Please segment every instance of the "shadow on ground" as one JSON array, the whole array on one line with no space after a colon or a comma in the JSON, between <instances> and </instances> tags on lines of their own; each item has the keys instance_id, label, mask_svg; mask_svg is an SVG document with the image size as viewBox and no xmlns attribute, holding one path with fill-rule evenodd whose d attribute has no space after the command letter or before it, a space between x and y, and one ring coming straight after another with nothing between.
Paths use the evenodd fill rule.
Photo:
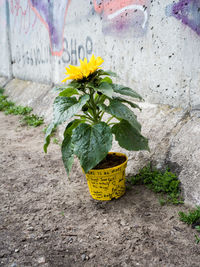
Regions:
<instances>
[{"instance_id":1,"label":"shadow on ground","mask_svg":"<svg viewBox=\"0 0 200 267\"><path fill-rule=\"evenodd\" d=\"M16 117L6 116L0 112L0 249L0 266L13 267L46 266L54 267L83 266L176 266L198 267L200 260L200 245L195 243L194 231L178 220L178 211L187 209L184 207L167 206L161 207L156 196L142 186L136 186L129 190L122 198L108 202L99 202L92 199L89 194L86 182L77 162L73 168L72 174L69 181L62 164L59 145L52 144L47 155L43 154L43 138L42 127L36 129L20 127Z\"/></svg>"}]
</instances>

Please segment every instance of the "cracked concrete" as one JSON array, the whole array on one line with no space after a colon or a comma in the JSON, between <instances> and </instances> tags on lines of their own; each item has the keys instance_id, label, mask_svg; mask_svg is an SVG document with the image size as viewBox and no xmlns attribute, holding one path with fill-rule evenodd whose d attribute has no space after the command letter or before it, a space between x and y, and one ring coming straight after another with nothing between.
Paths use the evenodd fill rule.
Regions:
<instances>
[{"instance_id":1,"label":"cracked concrete","mask_svg":"<svg viewBox=\"0 0 200 267\"><path fill-rule=\"evenodd\" d=\"M199 162L200 154L200 119L194 112L190 112L181 108L172 108L167 105L159 105L147 103L138 103L142 109L142 112L136 111L135 112L142 126L142 132L149 140L150 152L144 151L135 152L127 151L119 147L116 141L113 142L112 150L126 153L129 159L128 161L127 174L129 176L136 173L151 160L158 168L165 168L167 165L171 167L173 171L177 173L181 182L185 203L193 206L200 205L200 166ZM49 123L52 117L52 105L55 95L52 91L50 85L39 84L28 81L24 81L17 79L12 79L5 87L5 93L9 95L10 98L18 104L33 106L34 113L44 116L46 122ZM6 80L4 78L0 78L0 85L6 84ZM60 136L62 136L62 126L60 129Z\"/></svg>"}]
</instances>

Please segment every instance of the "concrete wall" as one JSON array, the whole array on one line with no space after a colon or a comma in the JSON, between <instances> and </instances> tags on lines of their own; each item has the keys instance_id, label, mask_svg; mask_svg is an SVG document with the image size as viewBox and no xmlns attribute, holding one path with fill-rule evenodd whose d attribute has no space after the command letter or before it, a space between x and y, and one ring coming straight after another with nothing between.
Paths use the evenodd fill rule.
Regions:
<instances>
[{"instance_id":1,"label":"concrete wall","mask_svg":"<svg viewBox=\"0 0 200 267\"><path fill-rule=\"evenodd\" d=\"M105 61L104 67L117 72L121 78L120 82L133 87L144 96L147 101L153 103L160 103L187 108L191 106L195 109L200 103L200 2L196 0L167 0L163 1L137 0L63 0L57 1L49 0L0 0L0 75L11 76L22 79L45 83L59 83L64 77L64 67L70 64L76 64L85 56L89 59L93 53L103 57Z\"/></svg>"},{"instance_id":2,"label":"concrete wall","mask_svg":"<svg viewBox=\"0 0 200 267\"><path fill-rule=\"evenodd\" d=\"M10 27L9 20L9 14L8 5L5 0L0 0L0 75L2 75L6 77L10 77L11 75L11 61L10 48L9 35L10 37L9 30L9 25Z\"/></svg>"}]
</instances>

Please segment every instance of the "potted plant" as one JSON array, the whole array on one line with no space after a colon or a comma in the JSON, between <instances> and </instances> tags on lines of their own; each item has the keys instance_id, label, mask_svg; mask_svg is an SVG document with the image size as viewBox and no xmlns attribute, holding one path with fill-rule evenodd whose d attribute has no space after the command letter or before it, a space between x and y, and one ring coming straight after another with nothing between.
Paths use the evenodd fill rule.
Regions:
<instances>
[{"instance_id":1,"label":"potted plant","mask_svg":"<svg viewBox=\"0 0 200 267\"><path fill-rule=\"evenodd\" d=\"M91 195L94 199L103 200L109 200L113 198L117 198L124 194L125 190L125 169L127 162L127 158L125 154L109 152L112 146L113 134L121 147L132 151L145 150L149 150L148 141L141 133L141 126L132 110L128 106L141 110L138 105L120 96L127 96L141 100L143 99L139 94L130 88L114 83L110 77L116 77L116 73L109 71L104 71L100 66L103 62L102 58L93 55L88 63L86 57L84 61L80 60L80 66L74 66L70 65L66 70L67 77L61 82L72 81L64 87L57 88L59 94L55 99L53 106L53 122L48 126L45 137L44 151L47 152L47 148L50 142L52 131L59 125L67 122L64 132L64 136L61 148L63 162L68 176L72 167L74 156L78 157L81 166L86 176ZM105 120L106 113L110 116Z\"/></svg>"}]
</instances>

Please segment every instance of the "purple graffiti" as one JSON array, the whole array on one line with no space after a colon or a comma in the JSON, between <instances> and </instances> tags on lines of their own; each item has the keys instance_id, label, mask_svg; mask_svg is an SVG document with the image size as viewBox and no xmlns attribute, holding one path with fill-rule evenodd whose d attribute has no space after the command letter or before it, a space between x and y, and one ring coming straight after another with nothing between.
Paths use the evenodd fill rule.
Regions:
<instances>
[{"instance_id":1,"label":"purple graffiti","mask_svg":"<svg viewBox=\"0 0 200 267\"><path fill-rule=\"evenodd\" d=\"M182 23L188 26L199 35L200 35L200 1L198 0L180 0L178 3L168 6L166 11L168 15L172 15L173 16L179 20L183 22Z\"/></svg>"},{"instance_id":2,"label":"purple graffiti","mask_svg":"<svg viewBox=\"0 0 200 267\"><path fill-rule=\"evenodd\" d=\"M44 24L47 29L49 33L51 48L52 55L61 56L63 51L63 35L65 20L69 3L70 3L70 0L62 0L58 1L48 0L29 0L31 6L33 10L36 14L42 23Z\"/></svg>"},{"instance_id":3,"label":"purple graffiti","mask_svg":"<svg viewBox=\"0 0 200 267\"><path fill-rule=\"evenodd\" d=\"M93 0L94 6L95 11L101 16L102 20L102 30L104 34L105 34L123 37L128 37L130 36L139 37L144 35L146 31L148 22L149 14L149 10L150 0Z\"/></svg>"}]
</instances>

